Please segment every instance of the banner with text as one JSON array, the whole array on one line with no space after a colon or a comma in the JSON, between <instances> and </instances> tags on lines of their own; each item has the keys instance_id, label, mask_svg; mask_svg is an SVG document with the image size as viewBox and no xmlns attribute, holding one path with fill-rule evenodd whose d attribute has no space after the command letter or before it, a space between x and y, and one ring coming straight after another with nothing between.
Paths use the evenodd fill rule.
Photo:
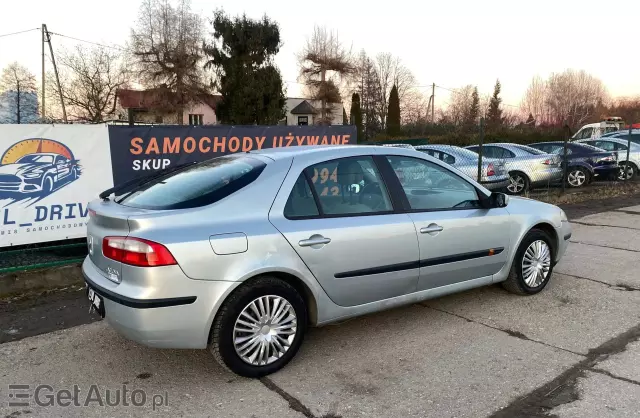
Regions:
<instances>
[{"instance_id":1,"label":"banner with text","mask_svg":"<svg viewBox=\"0 0 640 418\"><path fill-rule=\"evenodd\" d=\"M190 162L201 161L225 154L270 148L309 145L343 145L356 143L356 126L333 126L220 126L175 126L131 127L109 126L109 137L113 171L113 180L116 185L133 179L151 174L155 171Z\"/></svg>"},{"instance_id":2,"label":"banner with text","mask_svg":"<svg viewBox=\"0 0 640 418\"><path fill-rule=\"evenodd\" d=\"M113 186L111 160L107 127L103 125L0 125L0 247L86 237L87 208L88 202L96 198L98 193Z\"/></svg>"}]
</instances>

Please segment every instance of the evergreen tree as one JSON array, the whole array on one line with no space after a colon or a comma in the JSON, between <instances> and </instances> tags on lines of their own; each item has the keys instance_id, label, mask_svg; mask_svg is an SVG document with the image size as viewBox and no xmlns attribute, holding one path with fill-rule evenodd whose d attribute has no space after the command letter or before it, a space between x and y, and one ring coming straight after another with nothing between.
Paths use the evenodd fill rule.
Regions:
<instances>
[{"instance_id":1,"label":"evergreen tree","mask_svg":"<svg viewBox=\"0 0 640 418\"><path fill-rule=\"evenodd\" d=\"M274 58L281 46L279 25L265 16L259 20L251 19L244 15L232 19L218 9L212 22L214 43L204 46L204 52L211 59L206 63L205 68L213 68L217 75L217 87L222 97L216 108L216 115L223 123L240 125L247 124L276 124L285 117L285 97L283 91L283 81L279 70L274 63Z\"/></svg>"},{"instance_id":2,"label":"evergreen tree","mask_svg":"<svg viewBox=\"0 0 640 418\"><path fill-rule=\"evenodd\" d=\"M349 121L348 117L346 113L346 110L343 105L343 125L349 125Z\"/></svg>"},{"instance_id":3,"label":"evergreen tree","mask_svg":"<svg viewBox=\"0 0 640 418\"><path fill-rule=\"evenodd\" d=\"M472 94L472 101L470 107L466 116L466 124L468 128L472 128L475 126L479 116L480 110L480 103L478 91L477 87L474 87Z\"/></svg>"},{"instance_id":4,"label":"evergreen tree","mask_svg":"<svg viewBox=\"0 0 640 418\"><path fill-rule=\"evenodd\" d=\"M495 129L500 127L502 123L502 110L500 107L502 100L499 96L501 91L501 85L498 79L494 88L494 92L490 100L489 107L487 114L487 128L491 129Z\"/></svg>"},{"instance_id":5,"label":"evergreen tree","mask_svg":"<svg viewBox=\"0 0 640 418\"><path fill-rule=\"evenodd\" d=\"M360 97L358 93L352 93L352 99L350 115L350 124L357 126L357 141L364 141L364 133L363 126L362 113L360 101Z\"/></svg>"},{"instance_id":6,"label":"evergreen tree","mask_svg":"<svg viewBox=\"0 0 640 418\"><path fill-rule=\"evenodd\" d=\"M526 121L526 125L531 128L534 128L536 123L535 119L532 114L533 113L530 113Z\"/></svg>"},{"instance_id":7,"label":"evergreen tree","mask_svg":"<svg viewBox=\"0 0 640 418\"><path fill-rule=\"evenodd\" d=\"M399 136L401 127L400 120L400 104L397 86L394 84L390 92L388 108L386 123L387 133L389 136L394 137Z\"/></svg>"}]
</instances>

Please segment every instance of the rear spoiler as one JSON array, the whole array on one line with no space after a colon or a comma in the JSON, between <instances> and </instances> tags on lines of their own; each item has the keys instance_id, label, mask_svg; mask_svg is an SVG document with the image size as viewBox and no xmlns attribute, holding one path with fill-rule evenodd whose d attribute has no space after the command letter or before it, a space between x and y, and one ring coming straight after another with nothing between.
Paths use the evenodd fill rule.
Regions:
<instances>
[{"instance_id":1,"label":"rear spoiler","mask_svg":"<svg viewBox=\"0 0 640 418\"><path fill-rule=\"evenodd\" d=\"M197 164L199 162L190 162L192 163L181 164L170 168L164 169L152 174L140 178L136 178L121 184L115 186L104 191L99 194L99 198L105 200L109 200L109 196L114 193L119 192L127 192L132 190L136 187L146 183L154 179L158 178L187 167Z\"/></svg>"}]
</instances>

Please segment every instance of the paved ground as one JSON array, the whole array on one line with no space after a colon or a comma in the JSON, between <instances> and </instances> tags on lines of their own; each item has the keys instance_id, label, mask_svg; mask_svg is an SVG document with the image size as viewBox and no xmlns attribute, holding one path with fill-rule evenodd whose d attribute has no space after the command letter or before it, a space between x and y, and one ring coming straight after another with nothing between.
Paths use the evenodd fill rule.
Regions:
<instances>
[{"instance_id":1,"label":"paved ground","mask_svg":"<svg viewBox=\"0 0 640 418\"><path fill-rule=\"evenodd\" d=\"M167 416L258 417L358 417L365 416L404 417L640 417L640 234L640 206L614 207L602 214L587 206L568 212L574 226L573 241L563 261L557 267L552 281L542 294L526 298L510 295L496 285L361 318L311 331L297 357L284 370L260 381L240 378L221 369L206 351L168 351L148 349L121 338L104 323L87 316L82 294L72 289L45 298L13 301L0 317L0 416L140 416L148 414ZM39 398L42 404L52 399L52 390L79 388L81 402L96 384L89 408L38 406L32 397L25 407L9 407L10 396L22 392L8 389L8 384L51 385L41 389ZM130 393L137 388L146 391L146 406L106 407L106 390L110 389L112 402L125 385ZM33 324L41 319L48 325L42 329ZM139 403L143 393L136 393Z\"/></svg>"}]
</instances>

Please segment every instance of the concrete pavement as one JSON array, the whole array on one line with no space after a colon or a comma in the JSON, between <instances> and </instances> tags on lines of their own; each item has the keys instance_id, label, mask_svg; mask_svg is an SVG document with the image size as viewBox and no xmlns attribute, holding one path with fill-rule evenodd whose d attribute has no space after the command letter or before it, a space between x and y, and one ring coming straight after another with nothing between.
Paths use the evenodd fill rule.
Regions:
<instances>
[{"instance_id":1,"label":"concrete pavement","mask_svg":"<svg viewBox=\"0 0 640 418\"><path fill-rule=\"evenodd\" d=\"M155 350L140 346L119 336L103 321L0 344L0 416L111 416L312 417L494 417L545 416L574 417L640 417L640 270L638 266L640 246L640 205L574 219L573 242L546 289L534 297L520 297L509 294L496 285L311 330L296 358L284 370L261 380L244 379L224 371L206 351ZM33 397L27 407L9 407L9 384L45 384L58 391L78 384L82 399L94 384L114 392L126 384L129 391L143 389L148 397L146 406L99 406L95 401L88 407L37 406ZM154 395L161 404L154 409L151 400Z\"/></svg>"}]
</instances>

